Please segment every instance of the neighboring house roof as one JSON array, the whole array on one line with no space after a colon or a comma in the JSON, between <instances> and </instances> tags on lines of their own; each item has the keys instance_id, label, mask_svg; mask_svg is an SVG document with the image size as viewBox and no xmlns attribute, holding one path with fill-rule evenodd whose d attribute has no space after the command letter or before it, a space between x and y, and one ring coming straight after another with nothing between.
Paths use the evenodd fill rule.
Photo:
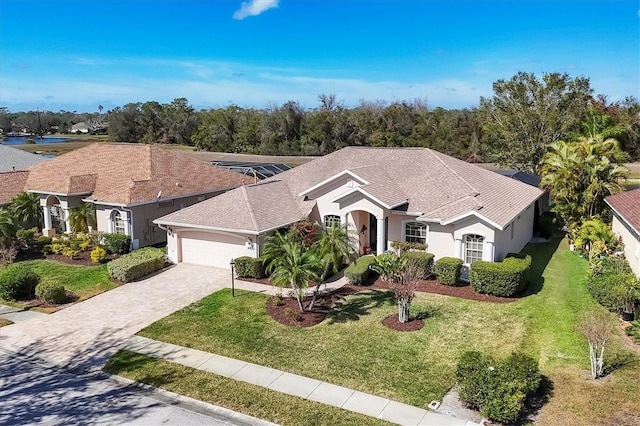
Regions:
<instances>
[{"instance_id":1,"label":"neighboring house roof","mask_svg":"<svg viewBox=\"0 0 640 426\"><path fill-rule=\"evenodd\" d=\"M9 204L14 196L24 191L25 185L29 171L13 171L11 172L0 172L0 206Z\"/></svg>"},{"instance_id":2,"label":"neighboring house roof","mask_svg":"<svg viewBox=\"0 0 640 426\"><path fill-rule=\"evenodd\" d=\"M537 176L529 173L513 170L499 169L493 171L497 173L520 181L535 187L539 187L541 179Z\"/></svg>"},{"instance_id":3,"label":"neighboring house roof","mask_svg":"<svg viewBox=\"0 0 640 426\"><path fill-rule=\"evenodd\" d=\"M633 190L624 192L606 197L605 200L618 216L629 225L640 235L640 188Z\"/></svg>"},{"instance_id":4,"label":"neighboring house roof","mask_svg":"<svg viewBox=\"0 0 640 426\"><path fill-rule=\"evenodd\" d=\"M34 154L6 145L0 145L0 172L4 172L18 170L22 170L34 164L37 164L48 160L47 158Z\"/></svg>"},{"instance_id":5,"label":"neighboring house roof","mask_svg":"<svg viewBox=\"0 0 640 426\"><path fill-rule=\"evenodd\" d=\"M158 219L158 223L165 223L170 220L173 224L194 225L201 227L238 229L233 222L234 218L247 208L257 216L262 210L262 205L271 206L281 215L291 215L288 220L310 211L313 206L307 199L307 195L337 179L348 176L358 183L349 193L358 192L373 199L389 209L396 209L419 214L422 220L445 222L473 214L481 216L502 229L543 194L541 190L430 149L420 148L376 148L348 147L299 166L264 181L260 184L234 190L224 195L223 199L240 196L236 193L252 191L248 207L240 208L233 204L213 206L213 201L197 204L189 208ZM273 193L267 182L281 181L278 193ZM337 199L349 196L343 193ZM212 206L202 207L206 203ZM258 227L260 231L268 230Z\"/></svg>"},{"instance_id":6,"label":"neighboring house roof","mask_svg":"<svg viewBox=\"0 0 640 426\"><path fill-rule=\"evenodd\" d=\"M46 162L32 166L25 187L32 192L66 195L85 195L94 202L125 205L145 203L157 200L160 193L161 198L173 198L231 188L244 184L253 183L253 179L159 147L151 145L116 143L96 143L73 151Z\"/></svg>"}]
</instances>

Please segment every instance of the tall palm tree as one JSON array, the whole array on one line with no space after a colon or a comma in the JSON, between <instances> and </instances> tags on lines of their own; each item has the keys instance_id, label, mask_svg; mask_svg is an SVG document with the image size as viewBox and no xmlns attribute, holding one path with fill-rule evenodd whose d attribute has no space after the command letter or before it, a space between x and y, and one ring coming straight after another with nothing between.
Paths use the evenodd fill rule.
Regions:
<instances>
[{"instance_id":1,"label":"tall palm tree","mask_svg":"<svg viewBox=\"0 0 640 426\"><path fill-rule=\"evenodd\" d=\"M277 264L272 270L270 278L272 282L281 287L289 284L297 300L300 311L304 311L302 301L304 289L308 287L308 281L320 281L320 271L322 267L322 263L313 251L304 249L301 244L286 244L283 248L283 255L278 261L271 264L272 265Z\"/></svg>"},{"instance_id":2,"label":"tall palm tree","mask_svg":"<svg viewBox=\"0 0 640 426\"><path fill-rule=\"evenodd\" d=\"M552 191L555 202L555 210L570 227L577 225L581 220L600 216L606 211L605 196L623 191L618 181L627 176L628 170L620 164L627 159L626 154L620 149L616 140L611 138L607 139L599 136L580 139L576 142L569 142L559 141L550 145L549 149L543 158L541 187Z\"/></svg>"},{"instance_id":3,"label":"tall palm tree","mask_svg":"<svg viewBox=\"0 0 640 426\"><path fill-rule=\"evenodd\" d=\"M91 225L95 230L96 224L96 216L94 208L92 204L88 203L82 203L77 207L70 209L69 216L69 220L71 227L72 232L88 232L88 229Z\"/></svg>"},{"instance_id":4,"label":"tall palm tree","mask_svg":"<svg viewBox=\"0 0 640 426\"><path fill-rule=\"evenodd\" d=\"M317 252L323 266L321 275L314 290L313 297L308 309L312 309L321 286L328 277L330 273L337 273L344 259L351 260L355 259L357 252L354 243L355 240L350 232L347 224L341 226L335 224L321 230L317 240L312 248Z\"/></svg>"},{"instance_id":5,"label":"tall palm tree","mask_svg":"<svg viewBox=\"0 0 640 426\"><path fill-rule=\"evenodd\" d=\"M16 222L26 228L30 228L36 226L41 227L43 219L43 215L40 203L40 198L38 194L36 194L25 192L21 192L12 198L9 208Z\"/></svg>"}]
</instances>

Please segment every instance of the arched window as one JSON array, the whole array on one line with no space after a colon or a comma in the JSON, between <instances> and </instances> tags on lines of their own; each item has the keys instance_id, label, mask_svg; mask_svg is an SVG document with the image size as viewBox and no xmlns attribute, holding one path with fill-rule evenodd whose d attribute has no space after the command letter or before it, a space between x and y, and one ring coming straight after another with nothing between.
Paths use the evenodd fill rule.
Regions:
<instances>
[{"instance_id":1,"label":"arched window","mask_svg":"<svg viewBox=\"0 0 640 426\"><path fill-rule=\"evenodd\" d=\"M120 234L126 234L126 223L122 217L121 212L117 210L113 210L111 214L112 227L113 233Z\"/></svg>"},{"instance_id":2,"label":"arched window","mask_svg":"<svg viewBox=\"0 0 640 426\"><path fill-rule=\"evenodd\" d=\"M471 234L465 236L464 245L465 243L464 260L465 264L470 265L477 260L483 260L484 237L479 235Z\"/></svg>"},{"instance_id":3,"label":"arched window","mask_svg":"<svg viewBox=\"0 0 640 426\"><path fill-rule=\"evenodd\" d=\"M340 216L336 215L325 215L324 218L324 227L326 228L330 228L334 226L336 226L340 227L341 225L341 221Z\"/></svg>"},{"instance_id":4,"label":"arched window","mask_svg":"<svg viewBox=\"0 0 640 426\"><path fill-rule=\"evenodd\" d=\"M420 243L426 245L427 243L427 226L425 223L415 222L407 222L405 225L405 241L412 243Z\"/></svg>"}]
</instances>

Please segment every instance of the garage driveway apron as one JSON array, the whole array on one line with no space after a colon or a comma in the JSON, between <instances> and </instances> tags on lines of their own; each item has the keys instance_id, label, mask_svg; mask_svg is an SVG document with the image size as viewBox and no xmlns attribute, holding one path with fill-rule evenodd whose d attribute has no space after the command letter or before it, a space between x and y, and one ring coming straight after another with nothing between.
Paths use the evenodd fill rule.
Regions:
<instances>
[{"instance_id":1,"label":"garage driveway apron","mask_svg":"<svg viewBox=\"0 0 640 426\"><path fill-rule=\"evenodd\" d=\"M53 365L84 370L98 370L124 343L131 336L150 324L230 284L230 271L181 263L141 281L129 283L49 315L29 320L0 328L0 347L38 358Z\"/></svg>"}]
</instances>

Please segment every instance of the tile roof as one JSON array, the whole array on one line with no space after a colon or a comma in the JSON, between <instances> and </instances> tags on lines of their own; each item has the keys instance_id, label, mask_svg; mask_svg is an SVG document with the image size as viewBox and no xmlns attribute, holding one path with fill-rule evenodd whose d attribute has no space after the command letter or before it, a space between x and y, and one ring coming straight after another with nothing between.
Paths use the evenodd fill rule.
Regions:
<instances>
[{"instance_id":1,"label":"tile roof","mask_svg":"<svg viewBox=\"0 0 640 426\"><path fill-rule=\"evenodd\" d=\"M0 172L0 206L5 205L10 203L12 198L19 193L24 191L26 181L28 175L28 171L14 171L12 172Z\"/></svg>"},{"instance_id":2,"label":"tile roof","mask_svg":"<svg viewBox=\"0 0 640 426\"><path fill-rule=\"evenodd\" d=\"M623 220L633 227L638 234L640 234L640 188L628 191L606 197L605 200Z\"/></svg>"},{"instance_id":3,"label":"tile roof","mask_svg":"<svg viewBox=\"0 0 640 426\"><path fill-rule=\"evenodd\" d=\"M273 180L244 186L167 215L158 220L161 224L188 224L207 228L222 229L230 229L255 233L278 228L303 219L309 214L315 202L298 203L291 195L291 190L286 183L278 180Z\"/></svg>"},{"instance_id":4,"label":"tile roof","mask_svg":"<svg viewBox=\"0 0 640 426\"><path fill-rule=\"evenodd\" d=\"M211 200L211 210L196 211L198 204L180 212L180 216L171 216L177 223L237 229L235 218L243 214L240 210L248 209L253 211L258 229L264 230L259 222L263 215L278 213L282 219L281 223L298 217L301 212L310 211L309 202L298 194L348 170L366 181L360 188L389 206L408 203L407 210L411 212L421 212L424 220L445 221L473 211L502 227L506 225L542 195L542 191L534 187L429 149L421 148L380 148L348 147L299 166L266 180L260 185L253 185L235 190ZM240 191L250 191L252 195L247 203L212 206L223 197L239 197ZM276 193L267 183L276 181L284 183ZM163 224L167 217L157 220ZM262 205L271 207L264 209Z\"/></svg>"},{"instance_id":5,"label":"tile roof","mask_svg":"<svg viewBox=\"0 0 640 426\"><path fill-rule=\"evenodd\" d=\"M30 172L26 185L27 189L34 192L62 194L91 194L90 198L99 202L127 205L155 201L160 190L162 198L179 197L237 186L253 182L252 178L155 146L142 144L108 143L96 143L73 151L46 162L29 167Z\"/></svg>"},{"instance_id":6,"label":"tile roof","mask_svg":"<svg viewBox=\"0 0 640 426\"><path fill-rule=\"evenodd\" d=\"M0 172L12 171L17 170L22 170L34 164L40 163L48 160L47 158L34 154L6 145L0 145Z\"/></svg>"}]
</instances>

